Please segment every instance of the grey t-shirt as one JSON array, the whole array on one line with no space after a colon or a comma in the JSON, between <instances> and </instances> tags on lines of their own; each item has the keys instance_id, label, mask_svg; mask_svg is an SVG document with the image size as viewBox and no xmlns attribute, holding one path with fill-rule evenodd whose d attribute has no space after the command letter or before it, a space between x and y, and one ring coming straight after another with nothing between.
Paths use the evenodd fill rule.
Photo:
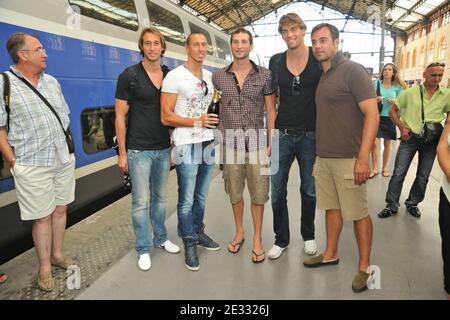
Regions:
<instances>
[{"instance_id":1,"label":"grey t-shirt","mask_svg":"<svg viewBox=\"0 0 450 320\"><path fill-rule=\"evenodd\" d=\"M332 61L332 67L327 73L322 75L316 93L317 116L316 131L316 152L319 157L328 158L350 158L357 157L361 145L364 116L359 107L358 103L367 99L376 98L376 96L371 79L365 68L359 64L345 59L339 51Z\"/></svg>"}]
</instances>

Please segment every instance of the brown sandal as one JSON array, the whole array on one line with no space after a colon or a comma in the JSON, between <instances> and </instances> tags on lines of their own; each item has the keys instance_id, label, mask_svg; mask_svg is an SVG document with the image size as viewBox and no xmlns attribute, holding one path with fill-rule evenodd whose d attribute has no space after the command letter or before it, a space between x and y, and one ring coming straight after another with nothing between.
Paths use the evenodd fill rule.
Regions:
<instances>
[{"instance_id":1,"label":"brown sandal","mask_svg":"<svg viewBox=\"0 0 450 320\"><path fill-rule=\"evenodd\" d=\"M230 242L228 247L227 248L230 253L237 254L240 250L245 239L243 239L239 242L235 243ZM233 250L230 249L230 245L233 249ZM236 248L237 246L237 250Z\"/></svg>"},{"instance_id":2,"label":"brown sandal","mask_svg":"<svg viewBox=\"0 0 450 320\"><path fill-rule=\"evenodd\" d=\"M257 254L253 249L252 252L254 256L254 257L252 255L252 262L255 263L260 263L264 261L265 259L265 251L264 251L259 254ZM263 256L263 259L259 260L258 261L258 257L261 257L259 256ZM255 256L256 259L254 259Z\"/></svg>"}]
</instances>

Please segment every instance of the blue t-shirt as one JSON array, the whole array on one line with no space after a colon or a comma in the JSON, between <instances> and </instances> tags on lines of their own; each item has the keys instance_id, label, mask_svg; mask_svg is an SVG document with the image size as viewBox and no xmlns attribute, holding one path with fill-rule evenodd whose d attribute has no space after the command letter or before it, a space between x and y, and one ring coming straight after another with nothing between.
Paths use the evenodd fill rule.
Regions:
<instances>
[{"instance_id":1,"label":"blue t-shirt","mask_svg":"<svg viewBox=\"0 0 450 320\"><path fill-rule=\"evenodd\" d=\"M402 90L402 88L398 85L394 85L387 89L383 87L382 83L380 81L380 96L384 96L383 103L383 107L380 116L383 116L388 117L389 115L389 111L393 104L389 104L387 100L391 98L394 99L399 95ZM380 80L375 80L374 83L374 87L376 93L377 91L377 84Z\"/></svg>"}]
</instances>

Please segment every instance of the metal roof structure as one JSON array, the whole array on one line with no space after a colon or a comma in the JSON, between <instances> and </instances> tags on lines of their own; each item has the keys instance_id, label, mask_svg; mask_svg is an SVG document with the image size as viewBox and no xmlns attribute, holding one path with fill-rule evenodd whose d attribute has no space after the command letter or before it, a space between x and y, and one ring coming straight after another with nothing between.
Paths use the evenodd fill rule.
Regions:
<instances>
[{"instance_id":1,"label":"metal roof structure","mask_svg":"<svg viewBox=\"0 0 450 320\"><path fill-rule=\"evenodd\" d=\"M323 7L335 10L344 14L347 19L355 19L374 23L379 22L383 0L328 0L310 1L288 0L171 0L202 19L208 22L216 25L226 33L230 33L239 26L247 26L268 14L284 6L294 2L310 2L315 3ZM448 1L444 0L387 0L386 15L386 28L395 31L404 31L419 23L427 21L427 17Z\"/></svg>"}]
</instances>

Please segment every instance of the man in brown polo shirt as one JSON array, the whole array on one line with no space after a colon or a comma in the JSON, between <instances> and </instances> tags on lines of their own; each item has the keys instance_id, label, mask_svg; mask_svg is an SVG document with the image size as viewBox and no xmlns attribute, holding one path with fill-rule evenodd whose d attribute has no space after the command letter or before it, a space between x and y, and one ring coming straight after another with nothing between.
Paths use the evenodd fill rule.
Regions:
<instances>
[{"instance_id":1,"label":"man in brown polo shirt","mask_svg":"<svg viewBox=\"0 0 450 320\"><path fill-rule=\"evenodd\" d=\"M257 65L248 58L253 46L251 32L239 27L231 35L231 49L233 56L233 63L223 69L216 71L213 75L214 87L222 91L219 119L219 124L225 144L225 161L223 171L225 189L230 198L235 219L236 231L234 238L228 245L229 252L236 253L240 250L244 240L243 217L244 207L243 192L246 180L251 200L251 209L254 227L252 259L253 263L259 263L265 260L265 252L263 248L261 235L264 207L269 198L269 175L261 175L261 156L265 158L266 145L262 145L259 141L260 131L264 129L264 106L267 111L267 128L270 133L274 127L276 114L275 103L275 91L270 70Z\"/></svg>"},{"instance_id":2,"label":"man in brown polo shirt","mask_svg":"<svg viewBox=\"0 0 450 320\"><path fill-rule=\"evenodd\" d=\"M353 280L352 287L353 291L360 292L367 289L368 269L370 265L370 256L372 237L372 222L368 211L366 187L364 183L370 175L369 164L369 153L377 133L379 118L375 93L369 76L363 66L348 60L338 51L339 43L339 30L330 24L323 23L313 28L311 36L314 56L321 64L323 73L316 92L317 117L316 130L316 149L317 157L313 173L315 178L318 208L326 211L327 247L323 253L304 262L305 267L317 267L339 263L338 242L344 219L353 221L359 252L358 271Z\"/></svg>"}]
</instances>

